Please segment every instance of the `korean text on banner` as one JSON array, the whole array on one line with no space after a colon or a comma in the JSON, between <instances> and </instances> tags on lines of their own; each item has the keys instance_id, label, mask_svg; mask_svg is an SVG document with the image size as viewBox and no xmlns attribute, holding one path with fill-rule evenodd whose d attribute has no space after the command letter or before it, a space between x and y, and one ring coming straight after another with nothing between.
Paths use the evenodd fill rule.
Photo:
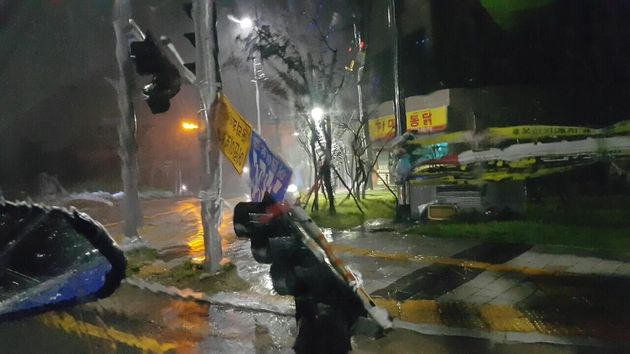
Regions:
<instances>
[{"instance_id":1,"label":"korean text on banner","mask_svg":"<svg viewBox=\"0 0 630 354\"><path fill-rule=\"evenodd\" d=\"M431 133L443 131L447 129L447 106L443 106L441 107L425 109L407 112L406 116L407 126L406 125L407 131L416 131L419 133Z\"/></svg>"},{"instance_id":2,"label":"korean text on banner","mask_svg":"<svg viewBox=\"0 0 630 354\"><path fill-rule=\"evenodd\" d=\"M388 115L381 117L376 118L368 120L369 133L371 141L387 140L394 137L396 133L396 123L394 115Z\"/></svg>"},{"instance_id":3,"label":"korean text on banner","mask_svg":"<svg viewBox=\"0 0 630 354\"><path fill-rule=\"evenodd\" d=\"M276 201L283 201L285 192L291 181L292 171L288 165L280 158L274 155L265 142L256 132L253 132L251 139L251 148L249 152L250 176L251 184L251 197L252 201L257 202L262 201L265 192L269 192Z\"/></svg>"},{"instance_id":4,"label":"korean text on banner","mask_svg":"<svg viewBox=\"0 0 630 354\"><path fill-rule=\"evenodd\" d=\"M217 130L221 145L221 150L239 174L241 174L245 163L250 146L252 131L252 125L238 113L231 104L225 95L221 95L219 99L217 110Z\"/></svg>"}]
</instances>

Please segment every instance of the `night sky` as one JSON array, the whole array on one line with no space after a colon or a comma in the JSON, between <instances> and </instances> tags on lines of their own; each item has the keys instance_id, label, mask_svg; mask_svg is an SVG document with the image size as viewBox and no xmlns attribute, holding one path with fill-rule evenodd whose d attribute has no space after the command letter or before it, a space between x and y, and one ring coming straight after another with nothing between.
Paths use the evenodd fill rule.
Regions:
<instances>
[{"instance_id":1,"label":"night sky","mask_svg":"<svg viewBox=\"0 0 630 354\"><path fill-rule=\"evenodd\" d=\"M75 0L21 1L0 0L0 134L3 147L0 151L0 185L5 191L22 189L33 190L37 173L44 172L58 175L63 184L95 179L103 180L103 188L116 188L119 183L119 163L116 155L117 143L116 126L119 114L114 91L105 78L117 78L117 72L114 54L115 43L111 19L112 0L79 1ZM151 171L165 160L173 160L175 152L189 156L189 164L194 165L198 159L197 138L189 135L183 141L178 129L181 119L194 118L198 108L197 93L187 86L172 100L171 110L153 117L140 96L140 88L150 77L136 77L135 106L139 124L141 183L149 183ZM219 1L218 27L222 62L230 55L244 55L241 45L234 40L242 31L237 24L226 19L228 14L238 17L256 15L268 22L284 25L289 12L301 11L310 4L298 4L294 1L272 1L263 6L254 1L227 1ZM133 16L142 29L170 37L186 60L194 61L194 47L183 37L183 33L192 31L193 24L181 8L183 1L144 1L133 1ZM256 119L252 73L246 63L244 68L225 67L222 71L224 91L242 114L251 121ZM269 110L266 103L273 105L274 114L289 116L288 106L263 98L263 120L268 118ZM227 164L224 169L227 182L237 177ZM197 182L197 177L190 177L192 185Z\"/></svg>"},{"instance_id":2,"label":"night sky","mask_svg":"<svg viewBox=\"0 0 630 354\"><path fill-rule=\"evenodd\" d=\"M458 97L477 111L487 111L488 121L500 125L505 114L522 124L534 113L537 117L555 119L554 123L572 122L599 126L627 118L630 74L630 7L627 1L549 0L524 1L466 0L401 0L402 85L407 97L445 87L474 90L459 92ZM32 190L38 173L45 172L58 175L63 184L97 180L103 188L116 189L120 185L116 127L119 114L114 91L104 78L117 78L111 15L112 0L0 0L0 187L5 191ZM339 10L342 25L349 27L353 21L347 8L332 1L299 1L295 0L251 1L221 0L219 4L218 28L222 63L231 55L244 56L241 45L234 40L243 31L226 17L257 16L262 22L288 29L296 41L316 53L321 50L307 38L314 34L304 14L308 12L327 24ZM152 172L166 161L185 155L192 167L198 157L195 137L180 137L177 129L181 119L195 116L199 104L194 90L186 87L172 100L171 110L158 116L151 115L140 95L140 87L151 78L136 77L135 105L139 124L141 183L150 183ZM392 98L391 55L385 8L371 5L378 1L360 2L361 22L366 30L368 54L365 94L367 104L375 104ZM192 30L192 22L185 15L178 0L134 1L134 17L142 28L171 38L187 61L194 60L194 49L182 34ZM251 68L226 66L222 70L224 91L243 115L254 123L256 113ZM291 117L290 104L263 96L263 121L268 121L271 105L276 116ZM347 109L357 109L353 100L354 78L351 74L346 85L349 99L342 102ZM351 39L350 30L333 39L343 51ZM226 180L238 180L230 168L226 166Z\"/></svg>"}]
</instances>

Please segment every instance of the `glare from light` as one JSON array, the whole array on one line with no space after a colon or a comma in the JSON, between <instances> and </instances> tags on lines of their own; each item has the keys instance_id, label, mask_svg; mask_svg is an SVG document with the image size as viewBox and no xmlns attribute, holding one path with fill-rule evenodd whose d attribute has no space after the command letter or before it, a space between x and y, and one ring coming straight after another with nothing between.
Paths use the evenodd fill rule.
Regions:
<instances>
[{"instance_id":1,"label":"glare from light","mask_svg":"<svg viewBox=\"0 0 630 354\"><path fill-rule=\"evenodd\" d=\"M181 185L181 190L185 192L186 190L187 192L187 186L184 184Z\"/></svg>"},{"instance_id":2,"label":"glare from light","mask_svg":"<svg viewBox=\"0 0 630 354\"><path fill-rule=\"evenodd\" d=\"M290 193L292 193L297 192L298 188L295 184L290 184L287 188L287 192Z\"/></svg>"},{"instance_id":3,"label":"glare from light","mask_svg":"<svg viewBox=\"0 0 630 354\"><path fill-rule=\"evenodd\" d=\"M230 14L227 15L228 20L229 20L235 23L238 23L241 29L245 30L252 29L254 26L253 20L249 17L245 17L241 19L239 19L234 16Z\"/></svg>"},{"instance_id":4,"label":"glare from light","mask_svg":"<svg viewBox=\"0 0 630 354\"><path fill-rule=\"evenodd\" d=\"M295 132L294 131L293 136L298 136L301 134L299 132Z\"/></svg>"},{"instance_id":5,"label":"glare from light","mask_svg":"<svg viewBox=\"0 0 630 354\"><path fill-rule=\"evenodd\" d=\"M242 173L247 173L245 174L249 173L249 168L248 166L244 166L242 171L244 172Z\"/></svg>"},{"instance_id":6,"label":"glare from light","mask_svg":"<svg viewBox=\"0 0 630 354\"><path fill-rule=\"evenodd\" d=\"M311 111L311 116L315 123L319 123L323 117L324 116L324 112L322 108L318 107L314 107Z\"/></svg>"},{"instance_id":7,"label":"glare from light","mask_svg":"<svg viewBox=\"0 0 630 354\"><path fill-rule=\"evenodd\" d=\"M245 30L253 28L253 21L248 17L244 17L246 18L242 18L239 22L241 29Z\"/></svg>"},{"instance_id":8,"label":"glare from light","mask_svg":"<svg viewBox=\"0 0 630 354\"><path fill-rule=\"evenodd\" d=\"M191 122L183 121L181 125L184 130L195 130L199 128L198 124Z\"/></svg>"}]
</instances>

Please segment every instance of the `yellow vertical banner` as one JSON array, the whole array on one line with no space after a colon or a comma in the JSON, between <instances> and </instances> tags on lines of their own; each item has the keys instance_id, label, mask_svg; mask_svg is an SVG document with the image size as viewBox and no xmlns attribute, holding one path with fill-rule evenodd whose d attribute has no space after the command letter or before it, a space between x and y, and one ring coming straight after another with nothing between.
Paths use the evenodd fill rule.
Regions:
<instances>
[{"instance_id":1,"label":"yellow vertical banner","mask_svg":"<svg viewBox=\"0 0 630 354\"><path fill-rule=\"evenodd\" d=\"M221 149L223 153L233 166L239 175L241 174L247 158L251 142L252 128L251 124L238 113L224 94L221 95L215 108L216 119L215 122Z\"/></svg>"},{"instance_id":2,"label":"yellow vertical banner","mask_svg":"<svg viewBox=\"0 0 630 354\"><path fill-rule=\"evenodd\" d=\"M371 141L387 140L393 138L396 133L396 123L394 115L386 115L388 116L379 117L372 119L368 120L368 126L370 138Z\"/></svg>"},{"instance_id":3,"label":"yellow vertical banner","mask_svg":"<svg viewBox=\"0 0 630 354\"><path fill-rule=\"evenodd\" d=\"M447 127L447 106L440 106L442 107L424 109L412 111L408 111L406 115L406 125L407 131L415 131L419 133L430 133L444 131Z\"/></svg>"}]
</instances>

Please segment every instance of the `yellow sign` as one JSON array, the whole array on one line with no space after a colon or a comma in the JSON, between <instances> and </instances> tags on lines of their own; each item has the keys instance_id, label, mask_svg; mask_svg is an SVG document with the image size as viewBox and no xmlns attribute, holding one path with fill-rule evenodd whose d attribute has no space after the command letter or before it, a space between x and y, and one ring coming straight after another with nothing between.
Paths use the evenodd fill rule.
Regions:
<instances>
[{"instance_id":1,"label":"yellow sign","mask_svg":"<svg viewBox=\"0 0 630 354\"><path fill-rule=\"evenodd\" d=\"M225 95L221 95L218 104L215 109L216 117L216 127L222 151L226 157L231 163L236 170L238 174L241 174L248 155L251 141L252 127L250 123L239 114L231 104Z\"/></svg>"},{"instance_id":2,"label":"yellow sign","mask_svg":"<svg viewBox=\"0 0 630 354\"><path fill-rule=\"evenodd\" d=\"M432 108L406 112L406 119L407 123L406 125L407 131L415 131L418 133L433 133L446 130L447 126L447 106L441 106L443 107Z\"/></svg>"},{"instance_id":3,"label":"yellow sign","mask_svg":"<svg viewBox=\"0 0 630 354\"><path fill-rule=\"evenodd\" d=\"M391 115L375 118L368 121L369 134L372 141L385 140L391 139L395 136L396 132L396 124L395 117Z\"/></svg>"}]
</instances>

